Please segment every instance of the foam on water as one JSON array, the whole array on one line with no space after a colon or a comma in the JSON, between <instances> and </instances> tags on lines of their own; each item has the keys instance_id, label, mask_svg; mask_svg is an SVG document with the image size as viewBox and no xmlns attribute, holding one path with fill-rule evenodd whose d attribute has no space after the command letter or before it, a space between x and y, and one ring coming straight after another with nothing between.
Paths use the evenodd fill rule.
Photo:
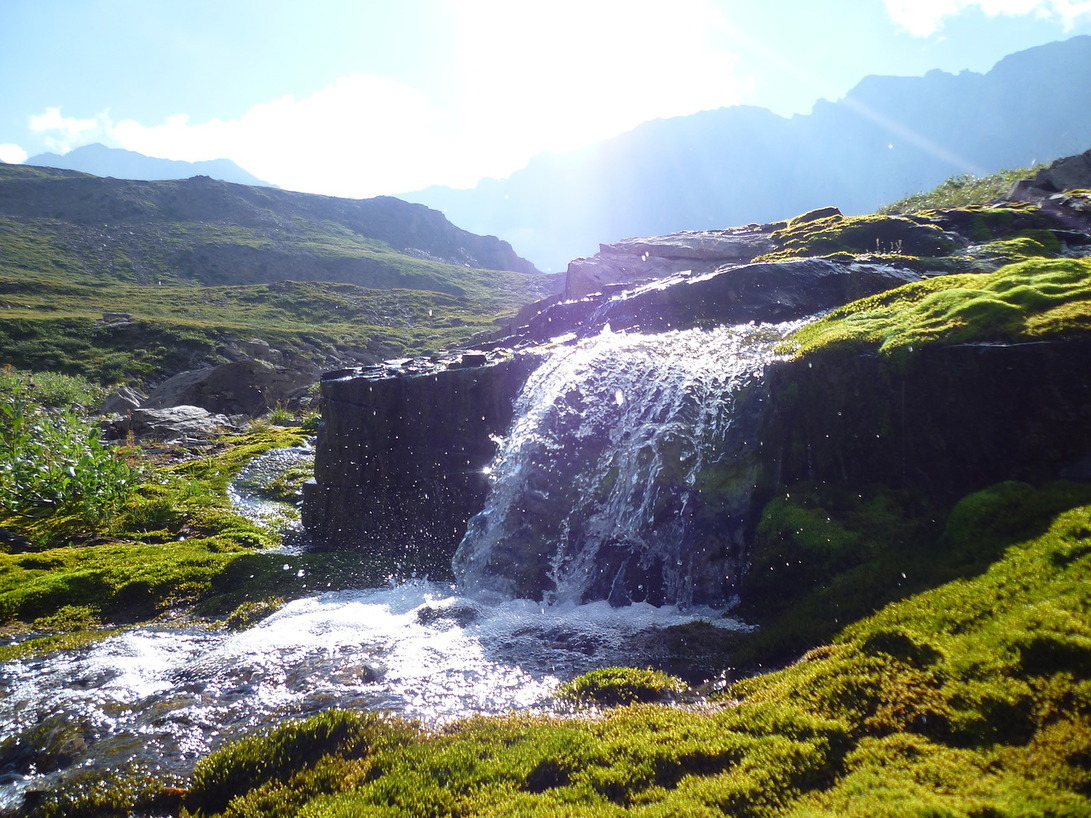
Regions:
<instances>
[{"instance_id":1,"label":"foam on water","mask_svg":"<svg viewBox=\"0 0 1091 818\"><path fill-rule=\"evenodd\" d=\"M236 633L188 628L136 628L79 651L8 663L0 671L0 743L32 739L36 729L75 725L86 743L85 756L72 763L107 769L137 760L167 772L184 772L199 757L224 740L289 717L303 717L335 706L389 711L436 726L472 714L551 710L551 693L560 681L596 667L635 662L632 636L647 628L687 622L713 611L682 614L673 609L639 605L620 610L603 603L549 607L522 599L488 606L457 596L450 586L418 581L387 588L338 592L296 600L248 630ZM15 804L24 788L48 786L67 771L40 776L25 768L11 771L7 782L0 782L0 808Z\"/></svg>"}]
</instances>

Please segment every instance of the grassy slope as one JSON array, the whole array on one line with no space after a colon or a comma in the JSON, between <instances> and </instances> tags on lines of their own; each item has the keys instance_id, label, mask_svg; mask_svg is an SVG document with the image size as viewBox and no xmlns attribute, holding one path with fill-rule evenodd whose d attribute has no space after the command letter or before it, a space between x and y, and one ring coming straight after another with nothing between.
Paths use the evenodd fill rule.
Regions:
<instances>
[{"instance_id":1,"label":"grassy slope","mask_svg":"<svg viewBox=\"0 0 1091 818\"><path fill-rule=\"evenodd\" d=\"M167 214L113 224L97 223L91 206L81 220L0 217L0 362L27 369L49 369L89 375L103 382L155 379L215 358L215 348L226 341L260 337L279 347L318 357L340 344L385 357L460 345L475 331L492 328L492 321L553 292L557 277L470 268L405 254L336 223L260 214L268 223L242 224L220 221L172 221ZM72 173L0 165L0 177L48 182L71 178ZM129 312L137 323L124 328L104 328L95 324L105 311ZM340 276L370 285L316 280ZM260 283L262 277L306 279Z\"/></svg>"}]
</instances>

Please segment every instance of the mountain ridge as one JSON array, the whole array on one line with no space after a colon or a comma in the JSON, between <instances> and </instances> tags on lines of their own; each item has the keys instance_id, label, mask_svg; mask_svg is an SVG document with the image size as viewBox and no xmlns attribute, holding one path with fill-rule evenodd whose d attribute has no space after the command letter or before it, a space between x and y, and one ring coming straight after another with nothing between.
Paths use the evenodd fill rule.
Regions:
<instances>
[{"instance_id":1,"label":"mountain ridge","mask_svg":"<svg viewBox=\"0 0 1091 818\"><path fill-rule=\"evenodd\" d=\"M138 152L106 146L100 143L90 143L73 149L64 154L46 152L29 157L23 164L81 171L95 176L139 180L156 181L189 178L193 176L202 175L228 182L268 187L278 187L253 175L229 159L217 159L192 162L147 156Z\"/></svg>"},{"instance_id":2,"label":"mountain ridge","mask_svg":"<svg viewBox=\"0 0 1091 818\"><path fill-rule=\"evenodd\" d=\"M920 77L865 76L841 101L818 100L810 113L787 118L756 106L734 106L670 119L652 120L625 134L571 153L538 155L506 180L486 180L467 190L433 187L400 196L438 209L469 230L499 235L545 269L562 269L570 259L595 253L599 244L630 237L778 220L835 202L845 213L866 213L908 194L931 188L950 177L1032 165L1085 151L1091 144L1091 37L1081 36L1007 55L987 73L931 71Z\"/></svg>"}]
</instances>

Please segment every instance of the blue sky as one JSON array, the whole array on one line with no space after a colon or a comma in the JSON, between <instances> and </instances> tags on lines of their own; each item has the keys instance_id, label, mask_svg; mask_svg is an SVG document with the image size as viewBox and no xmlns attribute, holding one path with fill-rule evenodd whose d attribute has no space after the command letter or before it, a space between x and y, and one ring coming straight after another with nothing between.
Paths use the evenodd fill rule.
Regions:
<instances>
[{"instance_id":1,"label":"blue sky","mask_svg":"<svg viewBox=\"0 0 1091 818\"><path fill-rule=\"evenodd\" d=\"M759 105L786 116L808 112L818 98L839 99L866 74L913 76L932 70L985 72L1007 53L1091 31L1091 0L654 0L551 0L546 4L501 0L0 0L0 160L17 162L45 150L62 153L91 141L176 160L230 158L253 174L288 189L355 197L404 192L435 184L465 187L486 176L505 177L536 153L571 149L627 131L644 121L737 104Z\"/></svg>"}]
</instances>

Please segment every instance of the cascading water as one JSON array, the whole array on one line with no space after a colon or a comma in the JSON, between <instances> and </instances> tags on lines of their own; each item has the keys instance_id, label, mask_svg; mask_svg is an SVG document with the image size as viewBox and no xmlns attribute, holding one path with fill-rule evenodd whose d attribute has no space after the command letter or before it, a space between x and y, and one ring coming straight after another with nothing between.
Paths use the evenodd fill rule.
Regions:
<instances>
[{"instance_id":1,"label":"cascading water","mask_svg":"<svg viewBox=\"0 0 1091 818\"><path fill-rule=\"evenodd\" d=\"M490 472L494 483L485 509L473 519L453 562L460 586L471 593L542 598L553 603L606 599L615 605L644 600L659 605L723 604L731 594L754 476L754 449L761 402L760 374L773 355L773 346L797 323L680 331L647 336L604 333L558 352L532 375L519 399L514 424ZM715 483L715 499L710 504L702 488Z\"/></svg>"},{"instance_id":2,"label":"cascading water","mask_svg":"<svg viewBox=\"0 0 1091 818\"><path fill-rule=\"evenodd\" d=\"M17 808L26 790L65 787L81 773L143 764L164 779L186 773L198 757L246 730L333 707L381 709L438 724L472 714L552 708L550 693L559 681L601 666L654 662L654 629L709 618L722 627L740 626L699 603L723 601L740 526L721 525L741 517L750 495L749 459L760 389L750 389L786 327L745 327L644 337L608 334L557 350L527 385L520 399L517 419L493 468L494 486L486 510L474 520L455 561L462 588L416 580L377 589L337 592L296 600L248 630L232 633L189 625L134 628L80 650L0 666L0 815ZM248 468L230 490L238 508L260 518L271 510L253 496L254 474L310 456L301 451L269 455ZM717 484L715 509L701 495L710 474Z\"/></svg>"}]
</instances>

